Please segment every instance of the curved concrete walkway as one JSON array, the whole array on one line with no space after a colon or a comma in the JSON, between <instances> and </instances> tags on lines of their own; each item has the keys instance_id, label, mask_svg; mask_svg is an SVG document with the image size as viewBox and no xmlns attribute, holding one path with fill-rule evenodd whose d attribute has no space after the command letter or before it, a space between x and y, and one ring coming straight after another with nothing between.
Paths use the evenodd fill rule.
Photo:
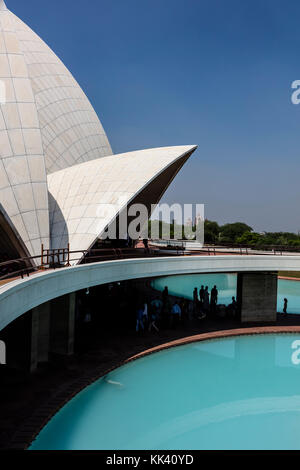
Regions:
<instances>
[{"instance_id":1,"label":"curved concrete walkway","mask_svg":"<svg viewBox=\"0 0 300 470\"><path fill-rule=\"evenodd\" d=\"M300 256L256 255L231 255L222 256L203 256L148 258L118 260L82 265L37 273L29 278L15 280L0 287L0 331L13 321L31 309L60 296L86 288L107 283L128 280L180 274L246 272L300 271Z\"/></svg>"}]
</instances>

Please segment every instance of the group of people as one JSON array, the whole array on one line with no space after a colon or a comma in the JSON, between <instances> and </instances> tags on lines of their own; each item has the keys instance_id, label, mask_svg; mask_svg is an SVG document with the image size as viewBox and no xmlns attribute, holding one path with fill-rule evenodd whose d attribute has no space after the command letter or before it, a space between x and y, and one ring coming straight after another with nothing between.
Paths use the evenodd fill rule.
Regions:
<instances>
[{"instance_id":1,"label":"group of people","mask_svg":"<svg viewBox=\"0 0 300 470\"><path fill-rule=\"evenodd\" d=\"M161 296L156 296L151 302L141 301L138 306L136 316L136 332L145 331L154 331L158 332L161 328L176 328L179 324L183 326L189 320L196 319L201 320L208 316L217 317L218 299L218 290L216 284L209 293L209 288L202 285L199 290L195 287L193 293L193 300L183 299L175 299L172 301L168 291L168 287L165 287ZM235 297L232 297L232 302L227 307L223 306L226 311L225 314L229 316L235 317L237 313L237 303Z\"/></svg>"},{"instance_id":2,"label":"group of people","mask_svg":"<svg viewBox=\"0 0 300 470\"><path fill-rule=\"evenodd\" d=\"M195 288L191 299L174 297L170 294L166 286L161 294L149 288L143 289L129 281L125 281L82 290L77 296L76 319L76 333L78 338L88 345L89 336L99 335L99 331L104 332L112 331L121 333L125 331L132 332L151 332L155 334L162 330L184 328L192 321L200 321L206 317L210 318L219 316L222 306L217 304L219 295L217 285L210 290L203 285L199 289ZM226 315L236 311L236 301L233 296L231 305L226 307ZM99 299L101 299L101 315L99 315Z\"/></svg>"},{"instance_id":3,"label":"group of people","mask_svg":"<svg viewBox=\"0 0 300 470\"><path fill-rule=\"evenodd\" d=\"M218 312L218 294L218 290L216 285L212 288L210 294L209 291L208 286L204 287L203 284L199 290L199 296L197 287L195 287L193 293L194 315L198 318L202 318L208 316L216 317ZM221 308L225 309L225 315L233 317L236 317L238 311L238 307L237 302L234 295L230 304L226 306L225 305L219 306Z\"/></svg>"},{"instance_id":4,"label":"group of people","mask_svg":"<svg viewBox=\"0 0 300 470\"><path fill-rule=\"evenodd\" d=\"M200 317L209 315L210 314L215 315L216 313L218 297L218 292L216 284L212 289L209 294L208 286L204 287L203 284L199 290L199 296L197 287L194 288L193 295L194 310L194 314L200 316Z\"/></svg>"},{"instance_id":5,"label":"group of people","mask_svg":"<svg viewBox=\"0 0 300 470\"><path fill-rule=\"evenodd\" d=\"M141 302L137 310L136 323L136 332L145 331L155 331L157 332L161 329L172 328L176 328L179 324L184 325L188 319L191 319L193 314L193 303L187 299L182 299L178 300L176 299L172 302L168 291L168 287L165 287L162 293L161 297L157 295L153 300L148 303L146 302Z\"/></svg>"}]
</instances>

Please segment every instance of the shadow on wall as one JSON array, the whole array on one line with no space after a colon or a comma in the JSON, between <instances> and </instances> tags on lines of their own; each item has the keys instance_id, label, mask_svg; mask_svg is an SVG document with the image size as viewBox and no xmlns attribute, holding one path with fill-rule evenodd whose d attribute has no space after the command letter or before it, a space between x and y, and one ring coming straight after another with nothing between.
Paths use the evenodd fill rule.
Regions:
<instances>
[{"instance_id":1,"label":"shadow on wall","mask_svg":"<svg viewBox=\"0 0 300 470\"><path fill-rule=\"evenodd\" d=\"M6 212L1 203L0 204L0 261L6 261L10 259L17 259L17 258L29 256L27 249L20 236Z\"/></svg>"},{"instance_id":2,"label":"shadow on wall","mask_svg":"<svg viewBox=\"0 0 300 470\"><path fill-rule=\"evenodd\" d=\"M57 202L54 198L50 192L48 192L49 198L49 204L50 240L50 248L53 249L66 248L69 242L69 234L67 224L62 212Z\"/></svg>"}]
</instances>

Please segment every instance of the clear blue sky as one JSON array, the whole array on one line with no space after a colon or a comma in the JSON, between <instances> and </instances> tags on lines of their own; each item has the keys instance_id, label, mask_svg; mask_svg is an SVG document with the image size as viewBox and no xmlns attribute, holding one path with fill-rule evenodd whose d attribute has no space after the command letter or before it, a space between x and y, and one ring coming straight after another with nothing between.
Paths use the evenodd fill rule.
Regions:
<instances>
[{"instance_id":1,"label":"clear blue sky","mask_svg":"<svg viewBox=\"0 0 300 470\"><path fill-rule=\"evenodd\" d=\"M299 53L300 49L300 2L295 0L52 0L48 2L37 0L6 0L7 6L30 26L50 45L71 71L91 100L105 128L115 153L150 147L192 144L198 144L199 149L181 171L164 197L166 202L205 203L206 217L221 222L245 221L257 230L300 230L300 105L296 106L291 103L291 83L300 77Z\"/></svg>"}]
</instances>

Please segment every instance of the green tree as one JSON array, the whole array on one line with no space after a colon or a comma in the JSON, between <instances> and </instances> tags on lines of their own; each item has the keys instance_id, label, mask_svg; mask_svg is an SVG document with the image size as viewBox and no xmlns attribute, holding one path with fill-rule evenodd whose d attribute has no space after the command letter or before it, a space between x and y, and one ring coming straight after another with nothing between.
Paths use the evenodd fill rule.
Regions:
<instances>
[{"instance_id":1,"label":"green tree","mask_svg":"<svg viewBox=\"0 0 300 470\"><path fill-rule=\"evenodd\" d=\"M237 239L242 236L245 232L252 232L253 230L251 227L244 223L239 222L228 224L221 226L220 231L220 241L226 243L237 243Z\"/></svg>"},{"instance_id":2,"label":"green tree","mask_svg":"<svg viewBox=\"0 0 300 470\"><path fill-rule=\"evenodd\" d=\"M264 236L260 234L255 232L251 232L247 231L248 232L244 232L242 236L241 236L236 239L236 243L241 244L248 245L252 245L254 246L259 245L264 243Z\"/></svg>"},{"instance_id":3,"label":"green tree","mask_svg":"<svg viewBox=\"0 0 300 470\"><path fill-rule=\"evenodd\" d=\"M220 227L217 222L208 220L205 220L204 225L204 233L205 243L217 243L219 239Z\"/></svg>"}]
</instances>

